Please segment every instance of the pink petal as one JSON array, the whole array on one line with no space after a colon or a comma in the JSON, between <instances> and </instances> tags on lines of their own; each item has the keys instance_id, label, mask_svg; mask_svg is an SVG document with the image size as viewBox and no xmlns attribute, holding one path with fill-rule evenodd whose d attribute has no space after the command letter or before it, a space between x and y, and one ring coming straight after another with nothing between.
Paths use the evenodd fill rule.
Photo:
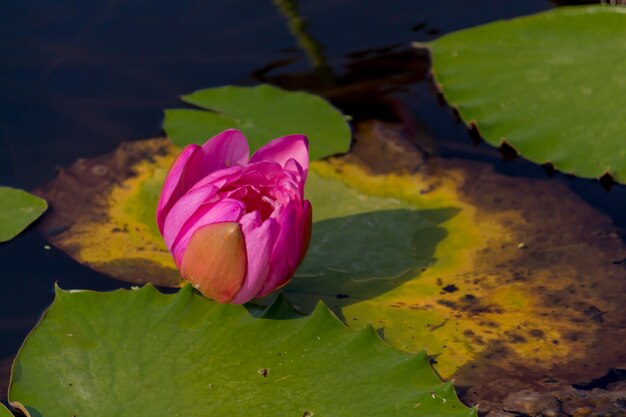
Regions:
<instances>
[{"instance_id":1,"label":"pink petal","mask_svg":"<svg viewBox=\"0 0 626 417\"><path fill-rule=\"evenodd\" d=\"M269 160L276 161L284 168L289 159L295 159L301 167L304 173L305 178L308 171L309 164L308 143L306 136L302 135L290 135L275 139L258 149L250 159L250 163Z\"/></svg>"},{"instance_id":2,"label":"pink petal","mask_svg":"<svg viewBox=\"0 0 626 417\"><path fill-rule=\"evenodd\" d=\"M301 217L299 221L300 226L303 228L302 235L302 242L301 251L299 255L299 259L296 268L303 261L309 248L310 243L312 234L312 206L309 200L305 200L303 204L303 209Z\"/></svg>"},{"instance_id":3,"label":"pink petal","mask_svg":"<svg viewBox=\"0 0 626 417\"><path fill-rule=\"evenodd\" d=\"M283 282L289 279L295 270L295 266L298 261L298 257L300 250L301 242L298 235L298 228L297 219L299 218L298 211L297 202L292 200L288 205L283 207L277 214L276 219L280 226L280 230L270 258L270 271L267 279L260 290L259 296L264 296L270 293L279 285Z\"/></svg>"},{"instance_id":4,"label":"pink petal","mask_svg":"<svg viewBox=\"0 0 626 417\"><path fill-rule=\"evenodd\" d=\"M248 193L248 188L244 186L239 186L229 191L224 192L220 192L220 198L230 198L238 200L244 200Z\"/></svg>"},{"instance_id":5,"label":"pink petal","mask_svg":"<svg viewBox=\"0 0 626 417\"><path fill-rule=\"evenodd\" d=\"M183 226L191 216L200 206L209 202L215 197L218 190L215 186L208 186L201 189L189 192L176 201L165 218L163 226L162 234L167 247L171 250L180 231Z\"/></svg>"},{"instance_id":6,"label":"pink petal","mask_svg":"<svg viewBox=\"0 0 626 417\"><path fill-rule=\"evenodd\" d=\"M231 302L235 304L241 304L250 300L255 297L267 278L270 267L270 258L276 237L280 229L278 224L274 219L269 218L258 227L252 229L247 232L244 229L245 242L247 251L248 259L247 275L240 290Z\"/></svg>"},{"instance_id":7,"label":"pink petal","mask_svg":"<svg viewBox=\"0 0 626 417\"><path fill-rule=\"evenodd\" d=\"M216 203L208 205L200 209L192 215L181 229L171 249L176 264L180 267L184 253L194 232L203 227L213 223L234 222L238 222L241 218L245 210L244 206L241 202L230 199L224 199Z\"/></svg>"},{"instance_id":8,"label":"pink petal","mask_svg":"<svg viewBox=\"0 0 626 417\"><path fill-rule=\"evenodd\" d=\"M244 165L248 163L249 155L249 149L247 141L245 137L241 131L234 129L228 129L215 136L202 145L202 149L204 156L202 163L203 177L210 173L220 169L227 168L238 165Z\"/></svg>"},{"instance_id":9,"label":"pink petal","mask_svg":"<svg viewBox=\"0 0 626 417\"><path fill-rule=\"evenodd\" d=\"M225 186L225 185L239 180L245 171L246 167L238 166L232 166L234 167L221 169L213 172L207 175L193 185L189 191L192 192L208 186L214 186L220 188Z\"/></svg>"},{"instance_id":10,"label":"pink petal","mask_svg":"<svg viewBox=\"0 0 626 417\"><path fill-rule=\"evenodd\" d=\"M283 167L278 163L274 161L260 161L262 162L251 163L246 166L241 177L238 181L243 184L268 185L274 186L279 181L286 176Z\"/></svg>"},{"instance_id":11,"label":"pink petal","mask_svg":"<svg viewBox=\"0 0 626 417\"><path fill-rule=\"evenodd\" d=\"M261 226L263 222L261 216L258 211L253 211L248 213L247 213L241 218L240 222L244 235Z\"/></svg>"},{"instance_id":12,"label":"pink petal","mask_svg":"<svg viewBox=\"0 0 626 417\"><path fill-rule=\"evenodd\" d=\"M299 194L302 199L304 195L304 189L307 176L307 172L305 172L301 166L296 160L292 158L287 161L285 165L285 170L289 172L298 186Z\"/></svg>"},{"instance_id":13,"label":"pink petal","mask_svg":"<svg viewBox=\"0 0 626 417\"><path fill-rule=\"evenodd\" d=\"M233 129L228 129L210 139L201 147L194 144L185 147L173 164L166 177L157 208L157 222L160 232L163 233L165 219L172 207L181 196L212 172L233 166L243 165L247 164L249 156L249 150L246 138L240 131Z\"/></svg>"},{"instance_id":14,"label":"pink petal","mask_svg":"<svg viewBox=\"0 0 626 417\"><path fill-rule=\"evenodd\" d=\"M187 191L181 182L181 178L183 178L186 170L187 164L194 154L201 149L198 145L193 144L184 148L178 156L170 168L166 177L160 196L157 208L157 222L160 232L163 233L163 225L166 217L173 204Z\"/></svg>"},{"instance_id":15,"label":"pink petal","mask_svg":"<svg viewBox=\"0 0 626 417\"><path fill-rule=\"evenodd\" d=\"M268 278L259 293L259 297L266 296L276 289L281 287L289 281L295 272L303 257L302 255L306 250L310 233L307 234L307 226L310 230L311 216L311 206L307 199L302 207L300 202L293 200L276 213L276 219L280 226L280 232L276 240L270 260L270 273Z\"/></svg>"}]
</instances>

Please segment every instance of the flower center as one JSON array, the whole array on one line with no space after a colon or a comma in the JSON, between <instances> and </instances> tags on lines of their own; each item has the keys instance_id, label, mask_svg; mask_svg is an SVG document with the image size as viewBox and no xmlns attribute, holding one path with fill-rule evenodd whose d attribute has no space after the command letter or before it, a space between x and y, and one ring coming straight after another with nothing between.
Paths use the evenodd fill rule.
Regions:
<instances>
[{"instance_id":1,"label":"flower center","mask_svg":"<svg viewBox=\"0 0 626 417\"><path fill-rule=\"evenodd\" d=\"M253 186L248 186L246 195L241 200L244 204L246 208L246 213L258 211L263 221L269 218L274 210L274 200L261 190L257 189Z\"/></svg>"},{"instance_id":2,"label":"flower center","mask_svg":"<svg viewBox=\"0 0 626 417\"><path fill-rule=\"evenodd\" d=\"M246 214L257 210L263 221L269 218L274 210L275 202L268 191L267 187L251 185L242 185L244 186L228 187L222 189L221 194L225 197L232 198L242 202L244 205Z\"/></svg>"}]
</instances>

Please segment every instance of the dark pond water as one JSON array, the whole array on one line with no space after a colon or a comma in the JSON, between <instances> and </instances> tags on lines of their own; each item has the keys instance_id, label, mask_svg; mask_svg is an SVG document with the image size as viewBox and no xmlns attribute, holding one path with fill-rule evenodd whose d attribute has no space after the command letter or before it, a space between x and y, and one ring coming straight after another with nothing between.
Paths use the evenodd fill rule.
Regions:
<instances>
[{"instance_id":1,"label":"dark pond water","mask_svg":"<svg viewBox=\"0 0 626 417\"><path fill-rule=\"evenodd\" d=\"M70 165L76 158L96 156L112 150L122 141L140 139L159 135L163 108L178 106L177 95L205 87L227 84L254 84L261 78L307 85L301 76L289 82L289 76L311 72L311 63L288 29L286 18L272 1L215 1L159 2L140 0L89 2L75 0L29 1L7 0L0 18L0 184L32 189L54 178L58 167ZM427 41L448 32L499 19L528 14L554 7L548 0L503 1L499 0L398 0L383 2L372 0L317 0L300 2L298 10L308 21L307 35L320 47L320 55L335 76L374 77L381 68L410 68L411 55L403 53L411 41ZM124 285L76 263L56 249L44 249L45 242L33 228L11 242L0 246L0 363L14 355L29 330L52 299L54 282L65 288L113 289ZM486 160L508 175L547 177L542 168L522 160L503 162L498 151L482 143L478 153L467 131L438 100L429 83L418 76L394 95L405 102L418 123L442 144L442 155ZM626 227L626 187L615 187L608 193L595 181L570 179L571 188L589 202L610 214L618 226ZM375 66L361 59L368 54L355 52L379 49Z\"/></svg>"}]
</instances>

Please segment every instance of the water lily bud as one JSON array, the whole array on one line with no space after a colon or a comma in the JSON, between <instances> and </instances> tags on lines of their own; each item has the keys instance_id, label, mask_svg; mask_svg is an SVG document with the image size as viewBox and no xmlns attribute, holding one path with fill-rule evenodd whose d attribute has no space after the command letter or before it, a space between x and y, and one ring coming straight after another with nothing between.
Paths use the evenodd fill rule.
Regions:
<instances>
[{"instance_id":1,"label":"water lily bud","mask_svg":"<svg viewBox=\"0 0 626 417\"><path fill-rule=\"evenodd\" d=\"M230 129L219 134L201 146L193 144L184 148L168 172L157 208L157 224L181 274L205 295L223 303L244 303L255 297L265 296L288 282L306 253L311 233L311 206L309 201L304 199L304 187L308 170L308 141L304 135L291 135L275 139L261 148L250 158L246 137L238 130Z\"/></svg>"}]
</instances>

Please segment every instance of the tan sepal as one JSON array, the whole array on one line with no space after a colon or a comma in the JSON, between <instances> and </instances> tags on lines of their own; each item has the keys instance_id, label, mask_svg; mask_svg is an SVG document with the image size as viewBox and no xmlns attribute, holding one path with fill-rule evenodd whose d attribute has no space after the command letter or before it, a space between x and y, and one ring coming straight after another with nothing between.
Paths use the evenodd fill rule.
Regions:
<instances>
[{"instance_id":1,"label":"tan sepal","mask_svg":"<svg viewBox=\"0 0 626 417\"><path fill-rule=\"evenodd\" d=\"M231 301L243 285L247 270L247 257L244 236L239 223L233 222L223 222L207 225L197 230L192 236L183 256L181 267L181 274L206 296L222 303L227 303Z\"/></svg>"}]
</instances>

